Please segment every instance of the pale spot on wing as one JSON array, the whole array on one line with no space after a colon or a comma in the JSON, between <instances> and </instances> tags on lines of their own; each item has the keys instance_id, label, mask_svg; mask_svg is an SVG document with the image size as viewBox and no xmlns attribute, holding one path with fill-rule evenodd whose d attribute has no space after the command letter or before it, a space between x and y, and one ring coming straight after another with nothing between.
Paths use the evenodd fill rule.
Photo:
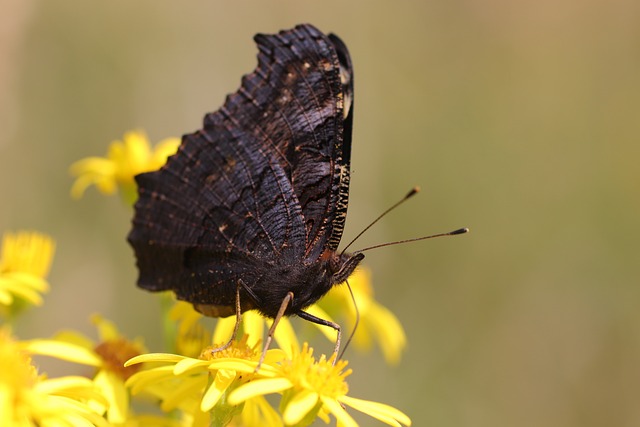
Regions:
<instances>
[{"instance_id":1,"label":"pale spot on wing","mask_svg":"<svg viewBox=\"0 0 640 427\"><path fill-rule=\"evenodd\" d=\"M327 72L332 71L334 67L332 62L329 61L325 59L322 59L319 63L320 66Z\"/></svg>"}]
</instances>

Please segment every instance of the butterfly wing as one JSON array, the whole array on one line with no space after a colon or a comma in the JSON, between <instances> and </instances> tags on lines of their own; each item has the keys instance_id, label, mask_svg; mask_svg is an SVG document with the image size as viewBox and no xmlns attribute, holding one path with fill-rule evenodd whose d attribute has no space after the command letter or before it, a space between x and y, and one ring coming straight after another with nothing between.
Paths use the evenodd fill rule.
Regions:
<instances>
[{"instance_id":1,"label":"butterfly wing","mask_svg":"<svg viewBox=\"0 0 640 427\"><path fill-rule=\"evenodd\" d=\"M344 110L345 88L340 73L340 59L333 41L310 25L304 25L275 35L258 35L258 66L254 72L244 77L240 89L229 97L219 111L206 115L203 130L184 136L180 149L159 171L142 174L137 177L139 194L129 240L135 251L140 274L138 282L141 287L153 291L173 289L178 297L194 303L233 307L238 279L250 284L259 281L263 270L275 262L299 264L310 257L318 257L329 243L337 248L346 213L350 136L344 136L345 122L349 122ZM349 56L342 44L342 55Z\"/></svg>"},{"instance_id":2,"label":"butterfly wing","mask_svg":"<svg viewBox=\"0 0 640 427\"><path fill-rule=\"evenodd\" d=\"M325 249L336 250L340 241L347 212L351 144L353 85L353 73L348 50L342 41L334 35L326 36L314 27L307 24L275 35L256 34L255 40L259 49L257 70L243 78L241 90L230 96L223 109L245 129L251 130L256 138L265 140L271 148L277 152L279 161L290 179L301 207L306 229L306 259L315 260Z\"/></svg>"},{"instance_id":3,"label":"butterfly wing","mask_svg":"<svg viewBox=\"0 0 640 427\"><path fill-rule=\"evenodd\" d=\"M240 278L247 282L258 280L253 276L277 257L290 259L301 258L304 251L304 228L299 206L288 179L271 154L256 141L239 131L227 120L222 119L211 122L201 131L184 137L180 149L160 171L138 175L139 198L129 239L136 253L140 273L139 286L151 290L174 289L179 298L193 302L219 304L233 304L236 284Z\"/></svg>"}]
</instances>

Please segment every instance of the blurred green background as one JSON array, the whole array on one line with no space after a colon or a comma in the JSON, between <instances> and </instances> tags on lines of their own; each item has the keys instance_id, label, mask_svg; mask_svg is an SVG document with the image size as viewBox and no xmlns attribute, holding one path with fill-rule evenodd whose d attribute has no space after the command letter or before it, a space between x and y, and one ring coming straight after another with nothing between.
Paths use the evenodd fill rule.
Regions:
<instances>
[{"instance_id":1,"label":"blurred green background","mask_svg":"<svg viewBox=\"0 0 640 427\"><path fill-rule=\"evenodd\" d=\"M80 202L70 200L68 166L78 158L105 154L108 143L132 128L145 128L153 142L199 129L204 113L219 108L226 94L237 89L241 76L254 68L256 49L251 39L255 32L275 32L305 21L339 35L349 46L356 72L356 102L350 210L345 242L415 184L424 191L365 235L357 247L469 226L469 235L370 251L365 262L373 269L377 298L397 313L407 330L410 345L400 366L388 368L377 350L366 356L350 350L352 396L387 402L409 413L416 426L640 426L640 242L640 173L640 1L540 0L346 2L332 1L157 1L3 0L0 29L0 230L35 229L53 234L59 244L45 305L24 315L17 331L21 338L47 336L64 327L94 333L87 316L97 311L114 320L128 336L143 335L151 349L159 350L161 330L155 298L136 288L132 253L125 241L132 213L116 197L108 198L91 188Z\"/></svg>"}]
</instances>

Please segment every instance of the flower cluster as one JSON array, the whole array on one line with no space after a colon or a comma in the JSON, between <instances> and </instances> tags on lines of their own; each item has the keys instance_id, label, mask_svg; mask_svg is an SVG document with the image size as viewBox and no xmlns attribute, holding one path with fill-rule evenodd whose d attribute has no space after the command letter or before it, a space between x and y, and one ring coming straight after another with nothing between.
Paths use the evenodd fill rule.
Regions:
<instances>
[{"instance_id":1,"label":"flower cluster","mask_svg":"<svg viewBox=\"0 0 640 427\"><path fill-rule=\"evenodd\" d=\"M50 268L55 248L53 240L48 236L39 233L26 232L4 234L0 251L0 312L6 317L12 317L27 304L41 305L43 300L41 294L48 291L49 285L46 279Z\"/></svg>"},{"instance_id":2,"label":"flower cluster","mask_svg":"<svg viewBox=\"0 0 640 427\"><path fill-rule=\"evenodd\" d=\"M351 373L345 360L335 361L336 354L328 359L323 355L318 359L313 358L313 350L306 343L289 357L280 349L269 350L262 364L258 367L260 355L258 345L251 346L247 344L248 334L228 348L218 352L206 348L198 358L194 358L172 354L145 354L134 358L127 362L127 367L143 362L157 366L136 373L127 382L134 393L147 392L160 399L163 411L178 409L186 411L194 420L193 425L226 425L238 417L242 426L288 426L309 425L317 416L329 422L328 414L332 414L342 426L358 426L346 410L346 406L356 409L392 426L411 425L410 419L400 411L387 405L355 398L348 396L348 386L345 380ZM268 403L264 396L276 393L281 395L280 403L281 417Z\"/></svg>"},{"instance_id":3,"label":"flower cluster","mask_svg":"<svg viewBox=\"0 0 640 427\"><path fill-rule=\"evenodd\" d=\"M43 295L50 287L47 277L55 249L53 239L35 231L4 234L0 259L0 369L0 425L15 426L279 426L307 426L319 418L328 423L333 416L338 426L358 426L348 409L362 412L388 425L399 427L411 425L411 421L404 413L387 405L350 397L347 379L352 371L337 355L315 357L312 349L286 318L281 319L274 333L275 346L263 350L263 339L272 322L251 311L243 314L239 338L224 346L234 332L236 318L218 319L214 330L209 329L201 315L189 304L175 300L167 294L159 296L167 308L164 313L168 345L166 353L149 353L140 339L131 340L121 334L113 323L97 315L91 319L97 329L97 339L92 339L72 330L63 330L50 339L19 340L13 337L11 326L25 307L42 305ZM388 363L397 363L406 341L401 325L392 313L374 300L369 271L361 268L348 280L353 296L345 286L336 286L320 303L309 308L309 312L326 319L334 318L353 328L358 318L360 325L354 336L355 347L365 349L378 342ZM71 190L73 197L80 197L91 184L104 193L111 194L119 190L129 204L135 200L135 174L159 168L178 147L178 139L167 139L152 149L143 132L128 132L123 140L111 143L107 158L90 157L75 163L70 169L77 178ZM77 365L86 375L49 378L34 362L43 357L51 357ZM136 402L156 404L165 415L138 414ZM336 333L328 327L317 326L332 342Z\"/></svg>"},{"instance_id":4,"label":"flower cluster","mask_svg":"<svg viewBox=\"0 0 640 427\"><path fill-rule=\"evenodd\" d=\"M98 157L89 157L78 161L71 165L70 172L77 178L71 189L71 196L79 199L90 185L94 185L104 194L114 194L119 188L125 201L131 204L137 197L134 177L138 174L159 169L165 163L167 158L176 152L180 140L176 138L168 138L157 144L152 151L148 138L143 131L131 131L124 134L123 141L115 140L110 144L106 158Z\"/></svg>"},{"instance_id":5,"label":"flower cluster","mask_svg":"<svg viewBox=\"0 0 640 427\"><path fill-rule=\"evenodd\" d=\"M72 376L50 379L38 374L37 369L32 362L31 355L24 345L13 338L7 328L1 328L0 333L0 369L2 373L0 377L0 426L23 426L86 425L107 426L107 421L97 412L87 402L106 403L93 381L87 378Z\"/></svg>"}]
</instances>

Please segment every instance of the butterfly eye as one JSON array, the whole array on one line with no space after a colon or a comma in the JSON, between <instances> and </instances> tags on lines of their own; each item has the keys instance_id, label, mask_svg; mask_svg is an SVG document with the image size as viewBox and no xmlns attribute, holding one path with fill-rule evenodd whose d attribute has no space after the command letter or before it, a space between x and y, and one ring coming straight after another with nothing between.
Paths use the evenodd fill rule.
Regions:
<instances>
[{"instance_id":1,"label":"butterfly eye","mask_svg":"<svg viewBox=\"0 0 640 427\"><path fill-rule=\"evenodd\" d=\"M347 258L344 261L345 255L340 259L344 260L339 266L336 273L334 273L332 279L332 283L337 284L344 282L353 272L358 265L364 258L364 254L359 253L352 255L346 255ZM336 257L335 260L339 260Z\"/></svg>"}]
</instances>

